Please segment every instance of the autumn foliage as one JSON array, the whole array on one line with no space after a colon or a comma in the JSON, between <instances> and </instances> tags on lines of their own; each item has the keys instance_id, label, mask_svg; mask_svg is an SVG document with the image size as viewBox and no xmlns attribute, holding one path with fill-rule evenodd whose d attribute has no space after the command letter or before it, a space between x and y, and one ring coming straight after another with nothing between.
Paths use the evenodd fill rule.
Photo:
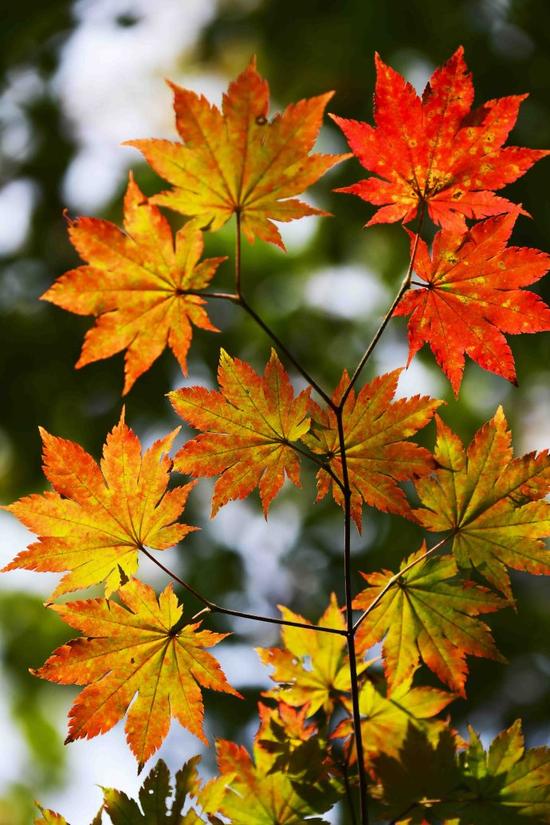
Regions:
<instances>
[{"instance_id":1,"label":"autumn foliage","mask_svg":"<svg viewBox=\"0 0 550 825\"><path fill-rule=\"evenodd\" d=\"M208 629L217 612L281 625L281 644L257 650L274 683L259 702L259 728L251 751L231 741L217 741L218 776L203 783L193 758L172 779L162 760L152 767L136 800L104 787L102 809L114 824L230 822L236 825L294 825L317 822L336 803L359 809L361 825L374 821L408 825L527 825L550 821L550 750L525 748L519 720L484 749L473 728L466 741L453 726L451 704L467 694L469 657L483 657L505 666L489 625L491 614L515 604L508 569L550 575L550 558L544 542L550 534L550 457L547 452L514 457L510 431L501 407L466 446L445 422L444 401L425 396L395 397L400 368L363 382L362 371L392 316L408 316L409 363L426 343L458 396L467 356L505 380L516 382L516 366L505 335L550 331L550 308L530 289L550 268L550 257L542 251L508 245L515 223L526 211L495 192L522 175L549 151L505 146L524 96L495 99L473 109L473 84L460 47L433 75L422 97L376 55L375 126L332 115L369 177L342 189L379 208L367 224L417 221L410 235L410 267L377 333L352 374L345 365L334 391L323 390L249 304L242 291L241 235L285 247L275 223L325 213L298 199L305 189L348 156L313 153L330 92L292 105L269 119L269 88L252 61L225 93L221 110L193 92L172 84L179 142L151 139L129 141L171 187L149 199L130 176L124 203L124 227L91 217L69 221L69 235L84 264L62 275L42 297L67 311L94 316L77 367L125 350L124 395L168 346L185 374L194 328L219 333L208 317L208 302L226 299L245 311L276 344L261 371L221 349L216 390L190 385L168 393L175 414L195 431L170 459L177 428L144 451L123 416L108 436L100 464L77 444L43 431L44 472L53 490L28 496L6 507L39 537L6 567L64 573L47 606L80 635L59 648L33 673L53 682L83 686L70 711L67 742L104 733L125 717L126 738L141 770L166 738L172 718L205 743L203 688L239 696L210 650L228 635ZM169 570L173 548L197 527L181 521L188 496L200 478L215 478L211 516L230 501L258 494L265 517L286 479L301 487L301 467L309 462L317 472L317 490L308 489L312 502L331 496L343 513L343 595L326 594L327 608L315 623L282 604L276 616L257 616L218 605ZM363 589L352 588L351 530L360 529L371 508L411 520L423 535L420 547L403 547L400 568L362 571ZM214 232L232 218L236 225L234 293L211 292L209 288L225 258L203 258L203 231ZM136 576L143 553L164 570L194 604L186 613L170 582L159 595ZM106 595L57 603L58 596L102 584ZM437 432L432 450L414 440L434 418ZM174 234L161 206L189 218ZM42 809L38 823L65 823L61 815ZM294 390L290 366L306 380L306 389ZM429 245L429 220L441 227ZM172 471L189 478L172 482Z\"/></svg>"}]
</instances>

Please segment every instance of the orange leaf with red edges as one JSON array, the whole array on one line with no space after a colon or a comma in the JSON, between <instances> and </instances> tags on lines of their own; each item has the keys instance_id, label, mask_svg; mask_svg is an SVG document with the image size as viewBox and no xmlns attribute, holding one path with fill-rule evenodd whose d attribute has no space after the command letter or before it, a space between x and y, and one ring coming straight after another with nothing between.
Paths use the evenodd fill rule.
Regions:
<instances>
[{"instance_id":1,"label":"orange leaf with red edges","mask_svg":"<svg viewBox=\"0 0 550 825\"><path fill-rule=\"evenodd\" d=\"M202 234L196 226L189 224L180 229L173 238L169 223L159 210L148 201L130 175L124 206L124 232L111 222L94 218L82 218L70 223L69 232L72 243L87 264L65 273L41 298L77 314L99 316L94 327L87 332L77 368L112 355L126 349L124 395L130 390L137 378L146 372L168 345L173 352L183 371L187 375L187 355L192 339L192 324L202 329L217 332L204 309L205 299L186 290L199 291L210 283L223 257L206 259L199 263L203 248Z\"/></svg>"},{"instance_id":2,"label":"orange leaf with red edges","mask_svg":"<svg viewBox=\"0 0 550 825\"><path fill-rule=\"evenodd\" d=\"M494 417L479 429L467 450L461 441L437 415L437 440L434 454L439 467L432 476L415 482L422 507L414 511L417 520L425 529L435 532L449 532L452 537L452 550L460 568L476 570L510 599L512 595L507 567L532 573L550 575L550 553L543 540L550 536L550 503L542 499L550 492L550 455L545 451L514 458L510 433L503 411L500 406Z\"/></svg>"},{"instance_id":3,"label":"orange leaf with red edges","mask_svg":"<svg viewBox=\"0 0 550 825\"><path fill-rule=\"evenodd\" d=\"M466 231L465 218L478 219L518 209L506 199L495 195L494 191L519 178L538 160L547 155L549 151L503 145L516 121L520 104L527 95L518 95L491 100L472 111L474 88L460 47L446 63L435 71L421 99L405 79L376 55L375 125L334 116L334 120L342 129L353 152L361 163L374 176L337 191L352 193L380 208L366 225L399 221L407 222L414 218L421 204L425 203L434 222L453 232Z\"/></svg>"},{"instance_id":4,"label":"orange leaf with red edges","mask_svg":"<svg viewBox=\"0 0 550 825\"><path fill-rule=\"evenodd\" d=\"M483 367L513 382L516 378L513 355L503 333L518 334L550 330L550 309L538 295L520 288L540 279L550 267L550 256L538 250L506 246L516 219L515 213L479 222L466 235L442 231L435 236L431 259L425 242L419 238L416 253L414 271L427 284L406 293L393 313L397 316L409 315L409 362L424 344L428 343L457 395L461 384L466 354ZM411 247L416 242L411 236Z\"/></svg>"},{"instance_id":5,"label":"orange leaf with red edges","mask_svg":"<svg viewBox=\"0 0 550 825\"><path fill-rule=\"evenodd\" d=\"M328 215L294 197L318 180L325 172L348 155L332 155L310 154L320 130L324 110L332 92L292 104L269 121L269 86L257 71L254 58L249 65L230 85L224 97L221 111L203 96L173 84L176 125L183 143L153 139L128 141L127 145L138 148L155 171L175 187L152 197L153 202L193 217L200 226L218 230L234 214L239 214L243 231L251 242L257 237L285 248L280 234L272 220L286 222L308 215Z\"/></svg>"},{"instance_id":6,"label":"orange leaf with red edges","mask_svg":"<svg viewBox=\"0 0 550 825\"><path fill-rule=\"evenodd\" d=\"M356 637L359 651L364 652L383 639L384 668L389 690L392 694L397 687L410 678L417 668L421 658L436 675L453 690L463 695L468 668L465 660L467 654L494 659L501 658L494 644L489 628L475 616L503 608L508 604L486 588L467 582L456 580L457 566L452 556L422 559L426 549L424 545L419 551L403 561L400 568L404 573L380 598L394 574L386 570L371 574L362 574L370 586L361 592L353 601L354 609L364 611L380 599L359 627ZM407 566L415 561L416 565L407 571Z\"/></svg>"},{"instance_id":7,"label":"orange leaf with red edges","mask_svg":"<svg viewBox=\"0 0 550 825\"><path fill-rule=\"evenodd\" d=\"M138 552L144 545L161 551L170 548L196 528L178 522L193 483L167 490L172 464L168 454L179 428L157 441L142 455L139 439L125 423L123 411L119 422L108 436L100 465L79 445L74 442L53 436L42 429L44 472L55 491L30 495L7 507L27 527L39 536L39 540L20 553L4 570L24 569L53 572L70 571L61 580L53 596L104 582L106 595L110 595L135 573L138 565Z\"/></svg>"},{"instance_id":8,"label":"orange leaf with red edges","mask_svg":"<svg viewBox=\"0 0 550 825\"><path fill-rule=\"evenodd\" d=\"M282 486L286 475L296 486L300 486L300 466L297 452L291 447L309 430L308 404L309 388L295 397L289 378L274 349L262 378L244 361L232 358L222 349L220 355L218 378L221 391L210 391L201 387L183 388L169 394L174 410L188 423L203 430L202 434L186 443L176 456L174 466L177 471L199 477L209 477L221 474L215 485L212 503L212 516L228 501L245 497L258 486L265 516L271 502Z\"/></svg>"},{"instance_id":9,"label":"orange leaf with red edges","mask_svg":"<svg viewBox=\"0 0 550 825\"><path fill-rule=\"evenodd\" d=\"M405 440L429 423L436 409L443 402L419 395L393 401L401 369L375 378L357 393L353 389L347 396L343 411L343 420L348 473L352 494L351 505L353 517L360 531L363 504L414 519L411 508L403 491L397 483L428 474L434 467L433 459L428 450ZM310 401L311 430L303 440L313 452L323 457L339 479L343 479L342 465L336 416L330 408L322 409L315 401ZM324 498L331 488L335 501L343 507L344 497L341 489L324 469L318 472L318 500ZM345 370L333 396L334 403L338 403L350 381Z\"/></svg>"},{"instance_id":10,"label":"orange leaf with red edges","mask_svg":"<svg viewBox=\"0 0 550 825\"><path fill-rule=\"evenodd\" d=\"M167 736L172 717L204 742L202 687L241 696L228 683L216 659L204 649L215 645L228 635L198 629L201 623L183 624L183 610L169 584L157 599L152 588L135 579L118 590L122 605L108 599L95 599L50 606L70 626L83 632L87 636L72 640L56 650L41 668L33 672L39 677L61 684L86 685L71 707L68 742L81 738L90 738L108 731L128 712L125 729L127 741L141 768Z\"/></svg>"}]
</instances>

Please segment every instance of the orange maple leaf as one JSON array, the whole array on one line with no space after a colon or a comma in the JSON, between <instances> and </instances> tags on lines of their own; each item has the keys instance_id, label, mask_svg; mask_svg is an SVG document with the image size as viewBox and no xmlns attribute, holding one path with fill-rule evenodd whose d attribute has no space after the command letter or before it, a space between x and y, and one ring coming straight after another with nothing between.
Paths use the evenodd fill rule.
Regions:
<instances>
[{"instance_id":1,"label":"orange maple leaf","mask_svg":"<svg viewBox=\"0 0 550 825\"><path fill-rule=\"evenodd\" d=\"M152 139L127 141L127 144L139 149L156 172L172 184L175 188L153 196L153 202L196 218L200 226L218 229L234 214L239 213L243 231L251 242L256 236L284 248L280 233L271 220L287 222L308 215L324 215L328 214L295 198L329 169L349 155L309 155L320 130L324 110L332 92L292 104L269 122L269 86L257 72L254 58L247 68L232 82L223 98L222 111L207 101L205 97L173 84L176 125L183 143Z\"/></svg>"},{"instance_id":2,"label":"orange maple leaf","mask_svg":"<svg viewBox=\"0 0 550 825\"><path fill-rule=\"evenodd\" d=\"M202 741L207 742L203 730L203 705L200 687L205 687L242 697L227 681L216 659L203 649L216 645L228 635L198 629L201 623L183 624L183 610L169 584L157 599L154 589L134 578L121 588L118 594L124 606L108 599L94 599L49 606L70 626L83 632L87 636L74 639L56 650L41 668L32 672L39 677L61 684L86 685L73 704L69 714L69 742L79 738L91 738L112 728L128 712L125 730L128 743L140 766L158 749L168 733L172 716Z\"/></svg>"},{"instance_id":3,"label":"orange maple leaf","mask_svg":"<svg viewBox=\"0 0 550 825\"><path fill-rule=\"evenodd\" d=\"M507 567L532 573L550 575L550 554L543 540L550 536L550 503L542 499L550 492L550 455L545 451L514 458L510 433L503 411L500 406L494 417L480 428L467 449L437 415L437 440L434 454L439 467L432 476L418 480L416 487L422 506L414 511L417 520L426 529L437 533L450 531L453 552L460 568L476 570L511 600L512 595Z\"/></svg>"},{"instance_id":4,"label":"orange maple leaf","mask_svg":"<svg viewBox=\"0 0 550 825\"><path fill-rule=\"evenodd\" d=\"M170 393L169 397L176 412L192 426L203 429L204 433L187 442L175 457L174 467L177 471L199 477L221 475L215 484L212 502L212 516L228 501L245 497L258 486L265 516L272 500L280 490L286 475L297 486L301 485L298 453L291 447L308 431L310 424L307 409L310 389L305 390L295 397L288 375L273 349L262 378L245 362L232 358L222 349L220 355L218 378L221 392L207 390L201 387L184 388Z\"/></svg>"},{"instance_id":5,"label":"orange maple leaf","mask_svg":"<svg viewBox=\"0 0 550 825\"><path fill-rule=\"evenodd\" d=\"M465 218L477 219L518 209L512 203L492 192L516 180L550 151L514 147L502 147L516 121L519 107L526 94L491 100L471 112L474 92L471 76L466 69L461 46L448 61L434 72L421 99L409 83L376 55L375 127L366 123L334 116L334 120L342 129L353 152L364 167L376 175L336 191L352 193L380 207L367 225L399 221L408 222L415 216L419 205L425 203L434 222L451 231L466 231Z\"/></svg>"},{"instance_id":6,"label":"orange maple leaf","mask_svg":"<svg viewBox=\"0 0 550 825\"><path fill-rule=\"evenodd\" d=\"M125 422L123 410L119 423L108 436L100 465L79 445L74 442L53 436L42 429L44 472L55 491L30 495L5 508L16 515L29 529L39 535L39 540L20 553L4 570L24 569L55 572L70 571L60 580L53 597L105 581L105 591L108 596L136 572L138 564L138 551L146 545L160 551L171 547L196 528L177 521L185 505L193 483L167 490L172 462L167 454L180 427L155 443L142 456L139 440Z\"/></svg>"},{"instance_id":7,"label":"orange maple leaf","mask_svg":"<svg viewBox=\"0 0 550 825\"><path fill-rule=\"evenodd\" d=\"M513 354L502 332L517 334L550 330L550 309L538 295L520 288L539 280L550 267L550 256L538 250L506 246L516 219L515 213L477 223L466 235L442 231L435 236L431 259L426 243L419 238L415 259L415 272L427 284L405 294L394 312L396 316L409 315L409 363L420 348L428 342L457 395L461 384L466 354L483 367L513 382L516 378Z\"/></svg>"},{"instance_id":8,"label":"orange maple leaf","mask_svg":"<svg viewBox=\"0 0 550 825\"><path fill-rule=\"evenodd\" d=\"M429 450L404 440L428 424L441 401L418 395L410 398L393 401L401 369L374 378L357 393L353 389L347 396L343 411L345 442L349 480L352 491L352 515L360 531L363 503L385 512L391 512L413 519L412 511L405 495L397 483L428 474L435 466ZM336 416L330 408L323 409L310 399L309 410L312 420L311 431L302 439L315 454L323 455L338 478L342 481L342 465ZM317 501L323 499L331 487L335 502L344 507L343 492L324 469L317 473L318 487ZM350 381L345 370L332 397L337 404Z\"/></svg>"},{"instance_id":9,"label":"orange maple leaf","mask_svg":"<svg viewBox=\"0 0 550 825\"><path fill-rule=\"evenodd\" d=\"M192 339L192 324L206 330L217 332L204 309L205 298L189 293L206 288L224 257L206 259L199 263L203 248L202 234L196 226L188 224L177 232L174 239L168 222L158 209L148 201L130 175L124 206L124 232L111 222L94 218L80 218L69 225L70 239L80 255L89 264L69 271L58 279L41 298L77 314L99 316L95 326L86 334L81 356L76 364L78 368L126 349L124 395L129 391L138 377L146 372L167 346L171 348L183 371L187 375L187 355Z\"/></svg>"}]
</instances>

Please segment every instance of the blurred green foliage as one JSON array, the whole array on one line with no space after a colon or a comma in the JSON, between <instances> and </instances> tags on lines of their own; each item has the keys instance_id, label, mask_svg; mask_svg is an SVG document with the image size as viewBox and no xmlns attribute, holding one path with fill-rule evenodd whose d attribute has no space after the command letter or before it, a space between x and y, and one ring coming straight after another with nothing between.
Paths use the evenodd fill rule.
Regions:
<instances>
[{"instance_id":1,"label":"blurred green foliage","mask_svg":"<svg viewBox=\"0 0 550 825\"><path fill-rule=\"evenodd\" d=\"M363 0L220 0L217 13L181 65L235 75L254 52L279 104L335 88L336 95L329 108L344 116L372 120L373 51L400 70L429 73L463 42L479 100L530 91L512 141L529 147L550 147L550 4L543 0L415 0L382 3ZM43 81L42 91L21 107L33 141L22 157L0 156L2 184L18 179L32 180L36 195L30 230L22 246L0 262L0 367L3 387L0 414L0 497L6 502L43 486L37 425L79 442L96 455L121 410L122 356L73 371L88 321L39 302L38 297L60 273L79 263L65 233L61 183L79 144L68 127L51 83L63 43L77 24L69 1L4 3L0 48L3 93L18 73L31 70ZM370 315L350 321L303 304L304 285L314 271L348 264L374 271L392 294L406 265L407 239L398 226L362 229L372 210L358 199L332 193L333 188L359 179L360 166L351 159L318 185L314 197L336 217L320 221L309 243L286 256L259 243L244 250L245 285L250 300L313 374L328 387L335 383L343 367L353 368L379 319ZM0 802L0 825L29 822L29 796L60 781L64 772L61 734L48 719L53 700L50 688L27 675L28 667L41 661L67 634L32 595L3 592L0 596L1 652L11 711L27 743L29 769L22 784L8 788ZM550 727L550 637L547 632L550 610L545 581L516 576L519 613L508 610L491 619L498 645L511 662L508 669L494 663L472 662L468 703L459 703L478 729L498 730L521 714L532 743L547 740ZM303 491L284 493L280 507L294 501L302 521L300 537L279 561L290 581L285 603L313 618L323 610L327 593L341 580L340 516L328 501L311 508L313 475L306 470ZM461 398L455 402L445 383L446 419L468 440L501 399L517 432L535 398L548 399L548 335L512 340L521 382L518 391L469 364ZM250 596L241 556L231 544L206 532L189 537L180 560L192 585L206 584L210 598L245 605ZM356 568L391 567L419 545L420 533L412 524L371 512L362 537L355 540ZM128 421L141 433L173 426L174 418L163 395L179 380L173 356L165 354L147 375L140 379L127 401ZM534 220L521 219L514 236L516 244L550 249L549 161L545 161L505 193L531 211ZM224 328L223 346L259 367L267 360L268 343L234 307L214 306L211 318ZM254 702L234 708L216 697L209 702L218 736L237 736L254 708ZM221 337L200 333L195 336L190 363L190 374L213 380ZM232 254L232 227L207 240L207 254ZM137 182L151 194L161 183L135 160ZM194 524L204 520L204 505L197 496L186 519ZM120 199L104 205L103 215L116 221L120 217ZM393 324L389 338L404 345L405 323ZM135 21L130 4L117 23L130 27ZM434 368L430 353L419 356L428 371ZM230 266L226 266L219 287L231 281ZM329 139L344 148L334 130ZM266 640L250 629L250 638Z\"/></svg>"}]
</instances>

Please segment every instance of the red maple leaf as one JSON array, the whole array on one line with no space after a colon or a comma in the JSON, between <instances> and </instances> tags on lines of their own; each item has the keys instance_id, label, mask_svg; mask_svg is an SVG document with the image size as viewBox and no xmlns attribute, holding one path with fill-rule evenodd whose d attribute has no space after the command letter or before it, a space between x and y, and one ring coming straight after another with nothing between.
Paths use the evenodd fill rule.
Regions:
<instances>
[{"instance_id":1,"label":"red maple leaf","mask_svg":"<svg viewBox=\"0 0 550 825\"><path fill-rule=\"evenodd\" d=\"M461 46L446 63L435 71L421 98L404 78L376 55L375 127L363 122L332 116L343 131L353 152L365 168L376 175L338 190L355 194L380 208L366 225L399 221L408 222L415 216L419 205L425 203L434 222L451 231L465 231L465 218L477 219L510 211L516 208L506 199L495 195L494 191L516 180L549 151L510 146L502 148L517 118L519 106L527 95L518 95L491 100L471 112L474 94L471 75L467 71Z\"/></svg>"},{"instance_id":2,"label":"red maple leaf","mask_svg":"<svg viewBox=\"0 0 550 825\"><path fill-rule=\"evenodd\" d=\"M394 315L410 315L408 331L410 344L409 361L425 343L429 344L439 364L451 382L454 392L458 394L462 378L466 354L483 367L513 382L516 378L513 355L503 333L517 334L550 330L550 308L535 293L519 289L540 279L550 267L550 256L538 250L507 246L517 215L511 214L487 220L474 226L465 234L442 231L435 236L431 259L426 243L419 238L415 259L415 272L427 285L408 292L397 306ZM412 246L416 240L411 236Z\"/></svg>"}]
</instances>

